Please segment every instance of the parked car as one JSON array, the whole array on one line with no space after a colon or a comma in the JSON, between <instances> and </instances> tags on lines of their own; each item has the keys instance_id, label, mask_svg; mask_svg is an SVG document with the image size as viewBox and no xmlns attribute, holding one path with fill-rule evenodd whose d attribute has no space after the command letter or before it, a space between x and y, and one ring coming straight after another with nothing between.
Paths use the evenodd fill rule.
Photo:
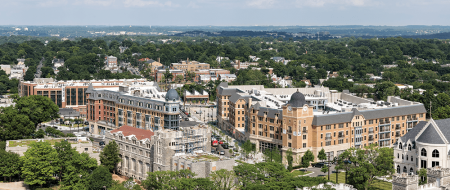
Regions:
<instances>
[{"instance_id":1,"label":"parked car","mask_svg":"<svg viewBox=\"0 0 450 190\"><path fill-rule=\"evenodd\" d=\"M84 122L85 125L89 125L89 122L87 121Z\"/></svg>"},{"instance_id":2,"label":"parked car","mask_svg":"<svg viewBox=\"0 0 450 190\"><path fill-rule=\"evenodd\" d=\"M324 162L320 162L318 163L317 163L313 166L316 167L321 168L326 165L329 166L329 164Z\"/></svg>"},{"instance_id":3,"label":"parked car","mask_svg":"<svg viewBox=\"0 0 450 190\"><path fill-rule=\"evenodd\" d=\"M224 149L228 149L229 148L228 143L223 143L225 144L221 144L221 145Z\"/></svg>"},{"instance_id":4,"label":"parked car","mask_svg":"<svg viewBox=\"0 0 450 190\"><path fill-rule=\"evenodd\" d=\"M220 155L224 155L225 153L225 151L220 151Z\"/></svg>"},{"instance_id":5,"label":"parked car","mask_svg":"<svg viewBox=\"0 0 450 190\"><path fill-rule=\"evenodd\" d=\"M223 141L219 141L219 144L223 145L221 144L225 143Z\"/></svg>"},{"instance_id":6,"label":"parked car","mask_svg":"<svg viewBox=\"0 0 450 190\"><path fill-rule=\"evenodd\" d=\"M212 149L211 152L213 155L215 153L215 149Z\"/></svg>"},{"instance_id":7,"label":"parked car","mask_svg":"<svg viewBox=\"0 0 450 190\"><path fill-rule=\"evenodd\" d=\"M99 144L101 146L105 145L105 142L104 141L100 141Z\"/></svg>"},{"instance_id":8,"label":"parked car","mask_svg":"<svg viewBox=\"0 0 450 190\"><path fill-rule=\"evenodd\" d=\"M349 160L345 160L344 163L346 164L350 164L353 163Z\"/></svg>"},{"instance_id":9,"label":"parked car","mask_svg":"<svg viewBox=\"0 0 450 190\"><path fill-rule=\"evenodd\" d=\"M189 121L189 118L185 118L185 121Z\"/></svg>"}]
</instances>

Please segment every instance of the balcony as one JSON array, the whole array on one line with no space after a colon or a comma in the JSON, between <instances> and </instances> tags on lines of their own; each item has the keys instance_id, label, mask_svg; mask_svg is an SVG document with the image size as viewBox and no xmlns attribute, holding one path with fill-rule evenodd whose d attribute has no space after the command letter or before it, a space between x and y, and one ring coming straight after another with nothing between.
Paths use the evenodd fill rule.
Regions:
<instances>
[{"instance_id":1,"label":"balcony","mask_svg":"<svg viewBox=\"0 0 450 190\"><path fill-rule=\"evenodd\" d=\"M389 127L385 128L380 127L380 133L383 132L390 132L390 128Z\"/></svg>"},{"instance_id":2,"label":"balcony","mask_svg":"<svg viewBox=\"0 0 450 190\"><path fill-rule=\"evenodd\" d=\"M331 137L325 137L325 140L331 140L333 138Z\"/></svg>"},{"instance_id":3,"label":"balcony","mask_svg":"<svg viewBox=\"0 0 450 190\"><path fill-rule=\"evenodd\" d=\"M374 141L374 138L369 138L368 141Z\"/></svg>"},{"instance_id":4,"label":"balcony","mask_svg":"<svg viewBox=\"0 0 450 190\"><path fill-rule=\"evenodd\" d=\"M388 121L384 120L379 120L379 124L380 126L383 125L390 125L391 124L389 120Z\"/></svg>"},{"instance_id":5,"label":"balcony","mask_svg":"<svg viewBox=\"0 0 450 190\"><path fill-rule=\"evenodd\" d=\"M417 122L418 120L418 118L416 117L407 117L407 122Z\"/></svg>"},{"instance_id":6,"label":"balcony","mask_svg":"<svg viewBox=\"0 0 450 190\"><path fill-rule=\"evenodd\" d=\"M338 135L338 138L344 138L346 136L342 134L343 135Z\"/></svg>"},{"instance_id":7,"label":"balcony","mask_svg":"<svg viewBox=\"0 0 450 190\"><path fill-rule=\"evenodd\" d=\"M303 132L301 133L307 133L309 131L305 129L301 131Z\"/></svg>"},{"instance_id":8,"label":"balcony","mask_svg":"<svg viewBox=\"0 0 450 190\"><path fill-rule=\"evenodd\" d=\"M375 132L373 130L368 130L370 131L367 133L372 134Z\"/></svg>"},{"instance_id":9,"label":"balcony","mask_svg":"<svg viewBox=\"0 0 450 190\"><path fill-rule=\"evenodd\" d=\"M400 126L396 126L395 129L396 130L401 130L401 127Z\"/></svg>"},{"instance_id":10,"label":"balcony","mask_svg":"<svg viewBox=\"0 0 450 190\"><path fill-rule=\"evenodd\" d=\"M292 133L292 130L287 130L287 133Z\"/></svg>"},{"instance_id":11,"label":"balcony","mask_svg":"<svg viewBox=\"0 0 450 190\"><path fill-rule=\"evenodd\" d=\"M401 137L401 134L397 133L396 132L395 137Z\"/></svg>"}]
</instances>

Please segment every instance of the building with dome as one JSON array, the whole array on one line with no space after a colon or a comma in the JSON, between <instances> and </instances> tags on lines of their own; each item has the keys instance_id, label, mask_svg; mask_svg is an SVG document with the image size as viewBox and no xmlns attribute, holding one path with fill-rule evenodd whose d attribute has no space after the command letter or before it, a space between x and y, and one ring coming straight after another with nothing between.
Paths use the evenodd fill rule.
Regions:
<instances>
[{"instance_id":1,"label":"building with dome","mask_svg":"<svg viewBox=\"0 0 450 190\"><path fill-rule=\"evenodd\" d=\"M227 131L240 141L250 140L256 146L257 150L262 152L268 149L278 148L284 155L287 150L291 149L296 159L303 155L307 150L311 150L317 158L318 152L323 148L332 159L350 147L363 147L375 143L382 147L391 147L398 139L416 126L420 121L424 121L426 112L423 104L404 100L397 97L389 97L387 102L357 97L347 91L339 92L331 90L325 87L315 88L265 88L261 85L230 86L226 83L221 83L217 89L217 104L218 126Z\"/></svg>"},{"instance_id":2,"label":"building with dome","mask_svg":"<svg viewBox=\"0 0 450 190\"><path fill-rule=\"evenodd\" d=\"M166 92L162 92L156 82L127 82L117 87L109 88L94 88L91 84L86 90L86 101L87 113L86 117L89 122L89 131L94 134L104 135L106 131L110 131L125 125L141 129L154 131L162 129L168 129L177 130L180 126L180 97L175 89L171 89Z\"/></svg>"},{"instance_id":3,"label":"building with dome","mask_svg":"<svg viewBox=\"0 0 450 190\"><path fill-rule=\"evenodd\" d=\"M405 173L408 174L417 172L422 168L432 168L436 166L444 168L450 168L450 119L435 120L431 119L428 121L421 121L411 130L399 139L397 143L394 146L394 162L397 174Z\"/></svg>"}]
</instances>

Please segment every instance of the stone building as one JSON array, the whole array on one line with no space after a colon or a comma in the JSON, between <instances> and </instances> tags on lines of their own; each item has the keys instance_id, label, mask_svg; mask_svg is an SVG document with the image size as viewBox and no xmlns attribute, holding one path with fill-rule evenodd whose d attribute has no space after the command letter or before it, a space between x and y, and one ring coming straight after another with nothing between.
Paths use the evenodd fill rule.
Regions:
<instances>
[{"instance_id":1,"label":"stone building","mask_svg":"<svg viewBox=\"0 0 450 190\"><path fill-rule=\"evenodd\" d=\"M450 132L449 128L450 124L450 119L435 120L431 119L428 121L421 121L411 130L399 139L398 141L394 146L394 164L397 173L415 173L422 168L432 168L436 166L446 168L450 168L450 159L448 155L450 151Z\"/></svg>"},{"instance_id":2,"label":"stone building","mask_svg":"<svg viewBox=\"0 0 450 190\"><path fill-rule=\"evenodd\" d=\"M125 125L117 129L106 132L105 138L106 144L113 140L118 144L122 161L118 164L117 169L120 174L132 177L138 180L144 180L147 176L147 172L160 171L175 171L183 169L188 169L196 173L197 177L207 177L212 172L222 169L232 170L234 165L234 160L223 157L210 154L211 146L210 141L211 132L209 127L201 125L189 127L181 127L177 130L169 129L163 129L155 131L140 129Z\"/></svg>"},{"instance_id":3,"label":"stone building","mask_svg":"<svg viewBox=\"0 0 450 190\"><path fill-rule=\"evenodd\" d=\"M420 177L416 175L408 175L405 173L399 174L393 177L392 184L392 190L444 190L450 188L450 168L432 167L427 169L427 184L419 185Z\"/></svg>"}]
</instances>

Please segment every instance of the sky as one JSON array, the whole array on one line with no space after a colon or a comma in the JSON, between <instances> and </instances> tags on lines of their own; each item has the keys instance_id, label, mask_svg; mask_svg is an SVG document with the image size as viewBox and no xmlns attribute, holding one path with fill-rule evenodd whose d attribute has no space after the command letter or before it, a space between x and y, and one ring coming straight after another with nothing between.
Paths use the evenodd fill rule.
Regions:
<instances>
[{"instance_id":1,"label":"sky","mask_svg":"<svg viewBox=\"0 0 450 190\"><path fill-rule=\"evenodd\" d=\"M450 25L450 0L0 0L0 25L148 25L171 26L203 26L207 25L224 26L274 25L279 26L296 25L307 26L342 25L384 25L393 26L416 25Z\"/></svg>"}]
</instances>

